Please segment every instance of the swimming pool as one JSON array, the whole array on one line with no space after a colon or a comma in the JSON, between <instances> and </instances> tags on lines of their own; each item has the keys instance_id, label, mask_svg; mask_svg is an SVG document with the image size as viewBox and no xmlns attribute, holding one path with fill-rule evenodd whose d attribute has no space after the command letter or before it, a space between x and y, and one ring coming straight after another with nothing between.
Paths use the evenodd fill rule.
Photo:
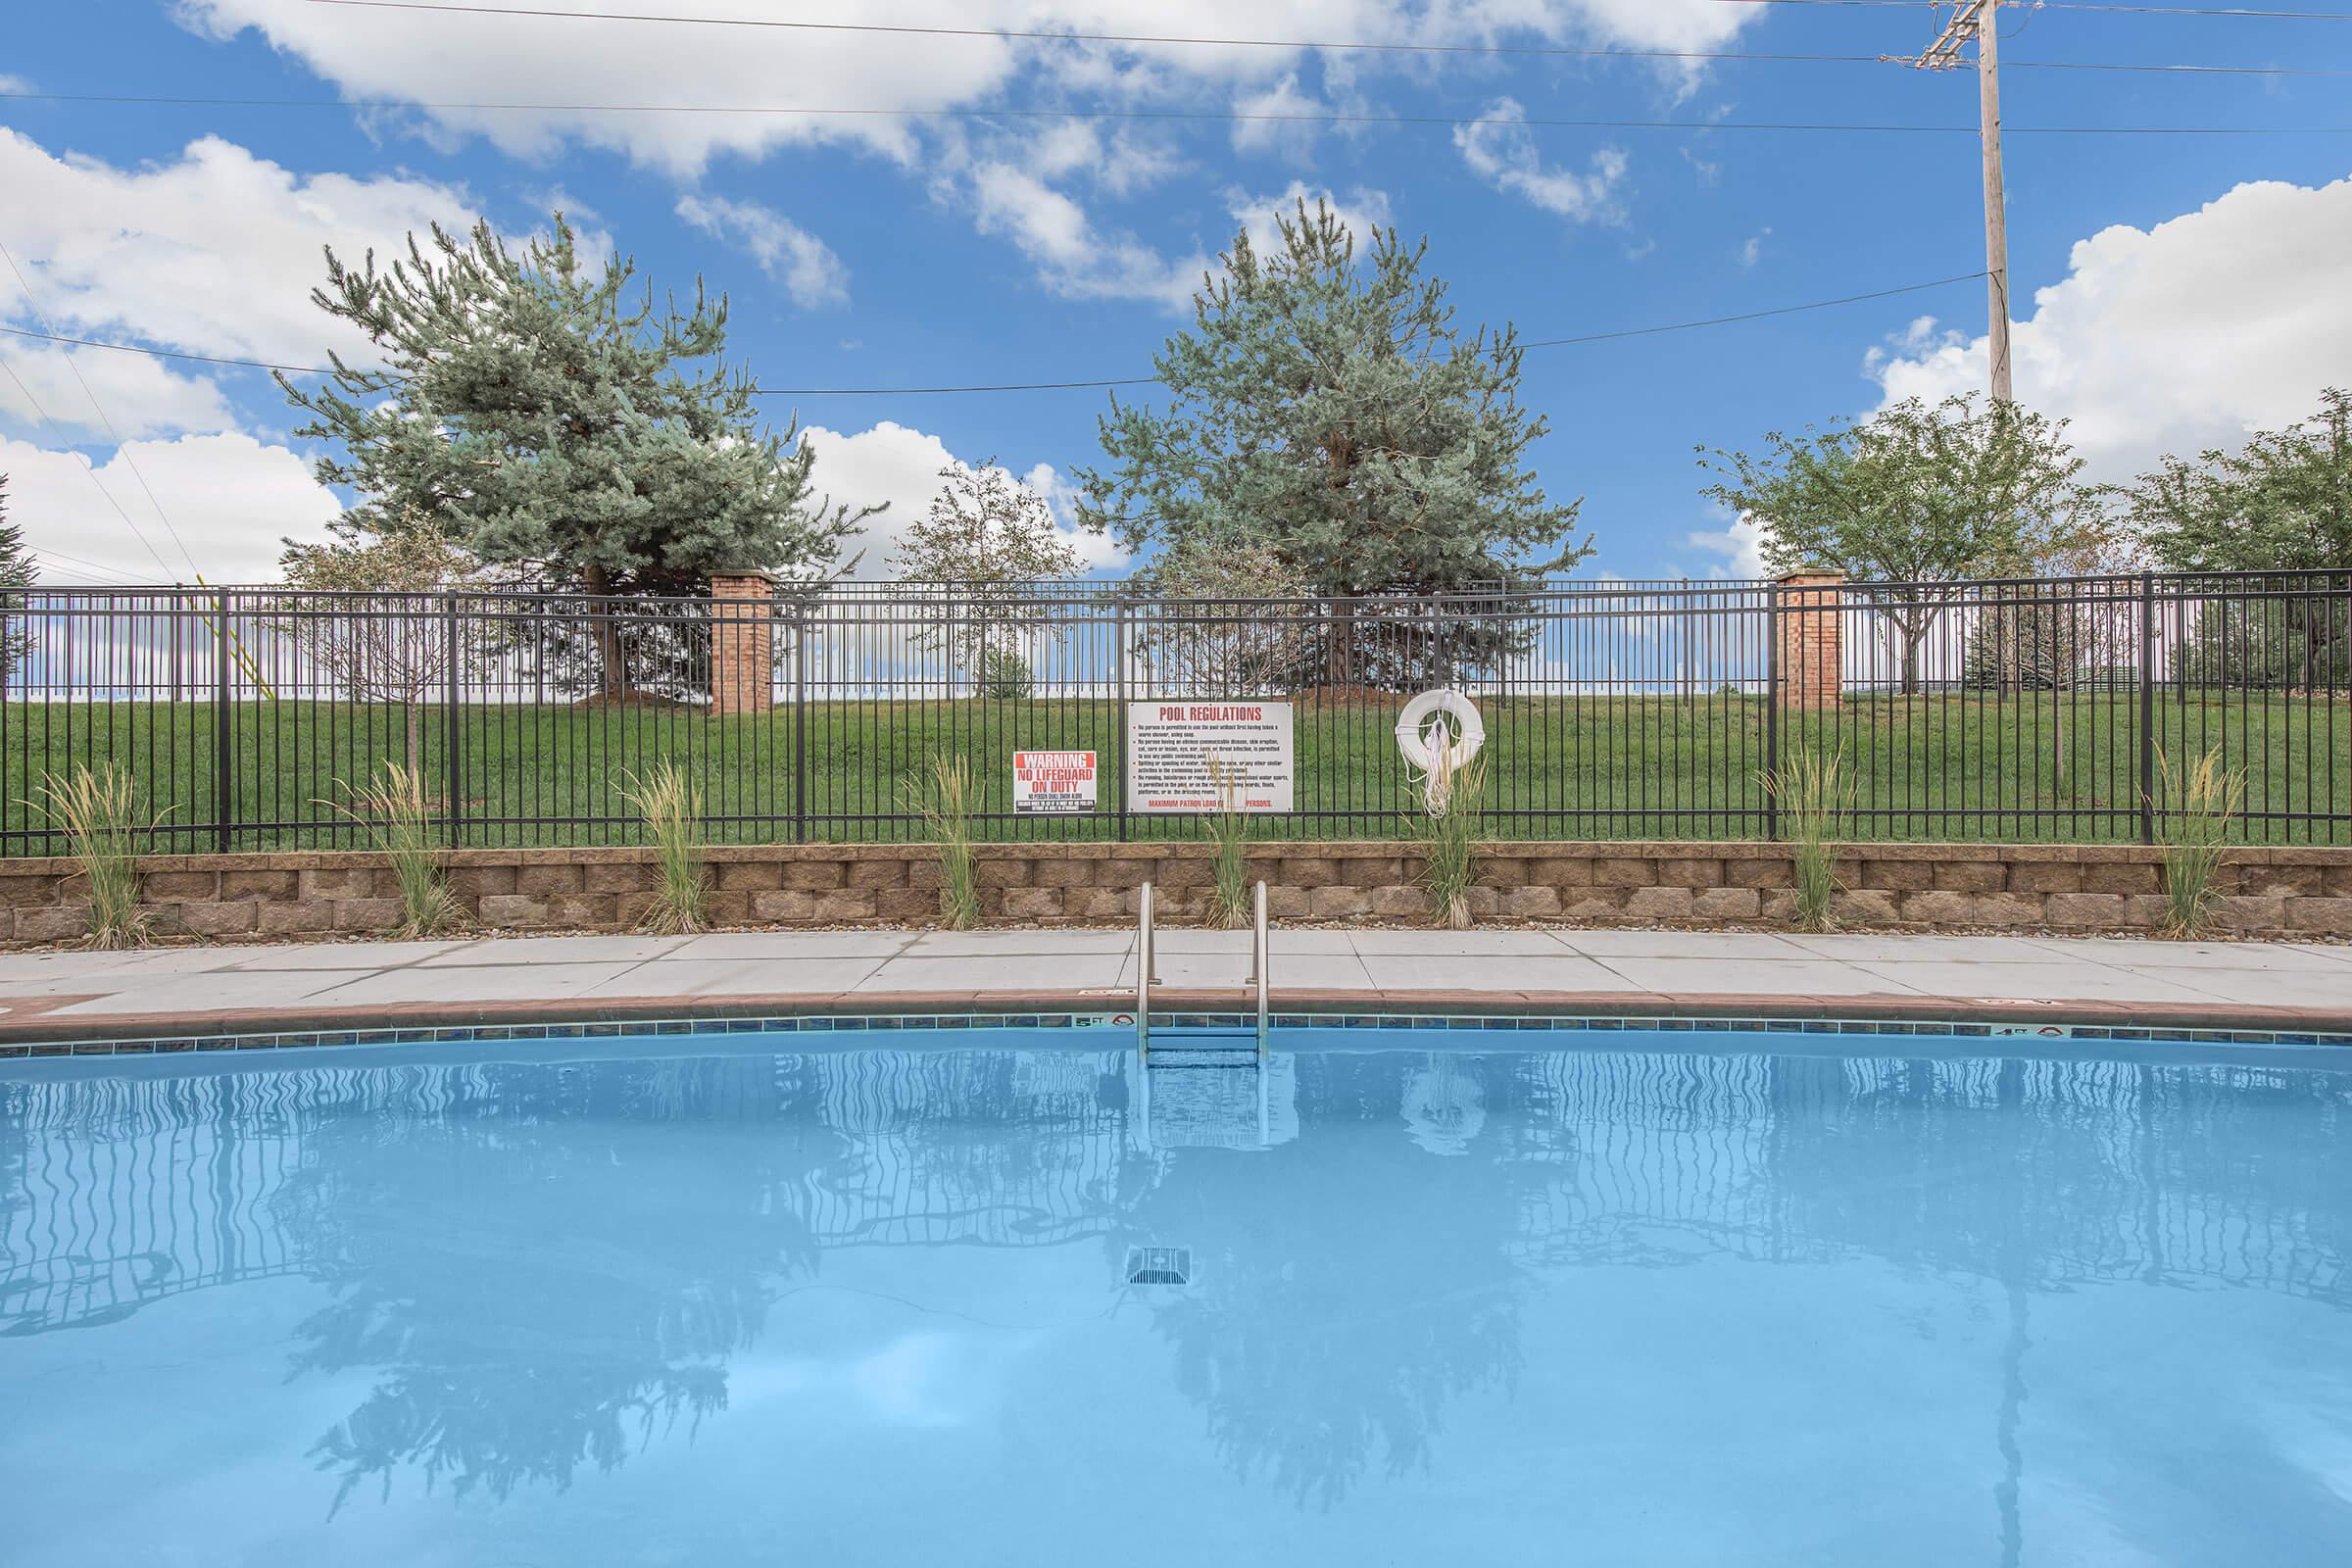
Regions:
<instances>
[{"instance_id":1,"label":"swimming pool","mask_svg":"<svg viewBox=\"0 0 2352 1568\"><path fill-rule=\"evenodd\" d=\"M1117 1031L1054 1028L766 1038L739 1033L0 1063L0 1556L13 1563L2340 1563L2352 1555L2352 1078L2343 1049L1585 1030L1286 1029L1263 1064L1158 1050L1146 1067Z\"/></svg>"}]
</instances>

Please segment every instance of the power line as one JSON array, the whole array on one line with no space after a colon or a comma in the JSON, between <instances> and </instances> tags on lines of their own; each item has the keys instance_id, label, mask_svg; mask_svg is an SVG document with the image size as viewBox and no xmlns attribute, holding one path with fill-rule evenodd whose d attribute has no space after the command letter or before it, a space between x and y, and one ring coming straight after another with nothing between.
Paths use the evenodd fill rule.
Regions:
<instances>
[{"instance_id":1,"label":"power line","mask_svg":"<svg viewBox=\"0 0 2352 1568\"><path fill-rule=\"evenodd\" d=\"M2328 21L2352 21L2352 13L2312 12L2235 8L2197 8L2093 3L2089 0L2034 0L2033 9L2082 12L2163 16L2261 20Z\"/></svg>"},{"instance_id":2,"label":"power line","mask_svg":"<svg viewBox=\"0 0 2352 1568\"><path fill-rule=\"evenodd\" d=\"M305 374L332 374L328 368L289 365L242 359L213 356L114 343L0 324L0 332L24 338L160 358L231 367L277 370Z\"/></svg>"},{"instance_id":3,"label":"power line","mask_svg":"<svg viewBox=\"0 0 2352 1568\"><path fill-rule=\"evenodd\" d=\"M280 371L289 373L325 375L335 373L331 368L201 355L74 337L0 324L0 332L25 338L152 357L220 366ZM1156 376L1065 381L978 385L818 389L808 388L754 388L759 395L863 395L889 393L982 392L1077 389L1156 384Z\"/></svg>"},{"instance_id":4,"label":"power line","mask_svg":"<svg viewBox=\"0 0 2352 1568\"><path fill-rule=\"evenodd\" d=\"M117 430L68 349L61 355L106 432L115 444L118 456L130 470L171 539L201 583L202 574L186 545L139 466L127 444ZM50 324L38 305L29 283L4 242L0 242L0 259L5 261L36 321L46 330Z\"/></svg>"},{"instance_id":5,"label":"power line","mask_svg":"<svg viewBox=\"0 0 2352 1568\"><path fill-rule=\"evenodd\" d=\"M2034 10L2263 20L2352 21L2352 14L2245 8L2201 8L2097 3L2092 0L2035 0ZM877 24L863 30L951 33L1000 37L1118 41L1169 41L1151 34L1137 39L1129 35L999 29L962 29L909 25L889 26ZM1952 0L1710 0L1718 4L1758 6L1777 5L1818 9L1938 9ZM774 22L769 25L837 30L851 24L800 22ZM1303 44L1297 47L1341 48L1408 47L1397 45L1350 44ZM545 8L547 14L569 17L592 14ZM369 0L320 0L320 3L367 4ZM476 6L445 6L431 9L494 10ZM1510 46L1495 46L1488 52L1511 52Z\"/></svg>"},{"instance_id":6,"label":"power line","mask_svg":"<svg viewBox=\"0 0 2352 1568\"><path fill-rule=\"evenodd\" d=\"M1559 338L1529 341L1521 346L1533 348L1570 345L1650 335L1759 319L1929 290L1984 277L1983 270L1939 279L1848 295L1832 299L1715 318L1638 328L1617 330Z\"/></svg>"},{"instance_id":7,"label":"power line","mask_svg":"<svg viewBox=\"0 0 2352 1568\"><path fill-rule=\"evenodd\" d=\"M95 466L75 460L69 453L68 461L85 472L131 533L156 561L160 570L168 574L172 569L160 552L139 528L128 513L98 477ZM41 405L5 358L0 358L0 369L18 389L40 421L65 446L72 446L63 429Z\"/></svg>"},{"instance_id":8,"label":"power line","mask_svg":"<svg viewBox=\"0 0 2352 1568\"><path fill-rule=\"evenodd\" d=\"M31 554L53 567L62 570L94 573L103 578L112 578L123 585L144 586L146 581L135 574L71 556L47 547L28 547Z\"/></svg>"},{"instance_id":9,"label":"power line","mask_svg":"<svg viewBox=\"0 0 2352 1568\"><path fill-rule=\"evenodd\" d=\"M1102 42L1134 45L1222 47L1434 55L1790 63L1886 64L1892 57L1772 52L1488 44L1435 44L1352 40L1341 41L1200 35L1100 33L701 16L687 14L570 10L536 7L451 4L438 0L309 0L313 3L349 8L564 21L589 21L1010 41ZM2011 61L2011 69L2036 69L2277 75L2352 75L2341 69ZM1768 0L1724 0L1728 3L1772 3Z\"/></svg>"},{"instance_id":10,"label":"power line","mask_svg":"<svg viewBox=\"0 0 2352 1568\"><path fill-rule=\"evenodd\" d=\"M1522 348L1557 347L1653 335L1743 322L1930 290L1984 277L1984 270L1736 315L1523 342ZM761 396L831 397L988 393L1099 389L1160 384L1156 375L1018 383L956 384L849 387L753 387L753 394ZM0 331L18 336L153 357L305 374L332 374L330 368L189 354L72 337L0 325Z\"/></svg>"},{"instance_id":11,"label":"power line","mask_svg":"<svg viewBox=\"0 0 2352 1568\"><path fill-rule=\"evenodd\" d=\"M1595 58L1833 60L1847 63L1870 62L1871 56L1755 55L1714 52L1587 48L1555 45L1436 44L1360 40L1339 41L993 28L701 16L688 14L571 10L543 7L448 4L433 0L310 0L314 3L351 8L530 19L744 27L790 31L935 37L975 40L1054 42L1097 42L1136 45L1295 49L1421 55L1569 57ZM1926 4L1929 0L1900 0L1905 5Z\"/></svg>"},{"instance_id":12,"label":"power line","mask_svg":"<svg viewBox=\"0 0 2352 1568\"><path fill-rule=\"evenodd\" d=\"M0 100L169 107L255 108L462 113L747 115L774 117L1024 119L1350 124L1463 127L1509 126L1532 128L1650 129L1696 132L1731 131L1975 135L1977 126L1957 124L1712 121L1186 110L1071 109L1027 107L923 109L753 105L477 102L66 93L0 88ZM2276 126L2011 125L2008 133L2067 136L2352 135L2352 125Z\"/></svg>"}]
</instances>

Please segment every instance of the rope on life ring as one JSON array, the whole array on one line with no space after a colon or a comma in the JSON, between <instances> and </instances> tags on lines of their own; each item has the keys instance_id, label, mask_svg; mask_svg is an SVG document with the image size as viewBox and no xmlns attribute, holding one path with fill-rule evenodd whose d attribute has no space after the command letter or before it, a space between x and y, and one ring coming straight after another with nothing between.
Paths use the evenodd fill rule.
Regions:
<instances>
[{"instance_id":1,"label":"rope on life ring","mask_svg":"<svg viewBox=\"0 0 2352 1568\"><path fill-rule=\"evenodd\" d=\"M1484 745L1485 734L1482 716L1467 696L1457 690L1444 689L1422 693L1406 704L1394 728L1401 757L1413 770L1424 773L1439 772L1439 760L1422 733L1422 726L1433 716L1442 714L1451 722L1445 726L1448 731L1445 771L1456 770L1470 761Z\"/></svg>"}]
</instances>

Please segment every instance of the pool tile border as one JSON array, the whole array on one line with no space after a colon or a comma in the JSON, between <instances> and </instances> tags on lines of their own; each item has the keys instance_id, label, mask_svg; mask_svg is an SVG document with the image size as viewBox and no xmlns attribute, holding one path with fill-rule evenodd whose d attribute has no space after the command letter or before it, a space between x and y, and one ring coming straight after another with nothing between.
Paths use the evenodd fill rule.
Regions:
<instances>
[{"instance_id":1,"label":"pool tile border","mask_svg":"<svg viewBox=\"0 0 2352 1568\"><path fill-rule=\"evenodd\" d=\"M710 1034L770 1036L903 1031L1097 1030L1126 1038L1133 1026L1111 1021L1118 1014L1096 1008L1012 1013L988 1011L848 1014L790 1013L757 1016L498 1023L36 1042L0 1042L0 1060L331 1048L637 1039ZM1961 1038L2352 1048L2352 1032L2208 1028L2015 1021L1586 1013L1471 1013L1407 1011L1343 1012L1279 1011L1270 1015L1273 1028L1349 1031L1397 1028L1496 1033L1609 1033L1635 1029L1696 1034L1762 1034ZM1156 1018L1154 1029L1251 1030L1255 1019L1246 1012L1187 1012Z\"/></svg>"}]
</instances>

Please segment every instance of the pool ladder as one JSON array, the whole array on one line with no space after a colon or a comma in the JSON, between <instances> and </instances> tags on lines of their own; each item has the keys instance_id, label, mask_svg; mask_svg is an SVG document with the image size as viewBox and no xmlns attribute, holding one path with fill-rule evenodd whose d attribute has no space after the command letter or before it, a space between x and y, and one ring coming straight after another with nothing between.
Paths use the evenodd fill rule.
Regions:
<instances>
[{"instance_id":1,"label":"pool ladder","mask_svg":"<svg viewBox=\"0 0 2352 1568\"><path fill-rule=\"evenodd\" d=\"M1147 880L1140 889L1136 995L1134 1011L1139 1053L1147 1061L1150 1055L1151 989L1157 982L1153 886ZM1261 1059L1268 1050L1270 943L1268 931L1266 884L1261 880L1254 885L1250 985L1254 998L1254 1033L1256 1050Z\"/></svg>"}]
</instances>

